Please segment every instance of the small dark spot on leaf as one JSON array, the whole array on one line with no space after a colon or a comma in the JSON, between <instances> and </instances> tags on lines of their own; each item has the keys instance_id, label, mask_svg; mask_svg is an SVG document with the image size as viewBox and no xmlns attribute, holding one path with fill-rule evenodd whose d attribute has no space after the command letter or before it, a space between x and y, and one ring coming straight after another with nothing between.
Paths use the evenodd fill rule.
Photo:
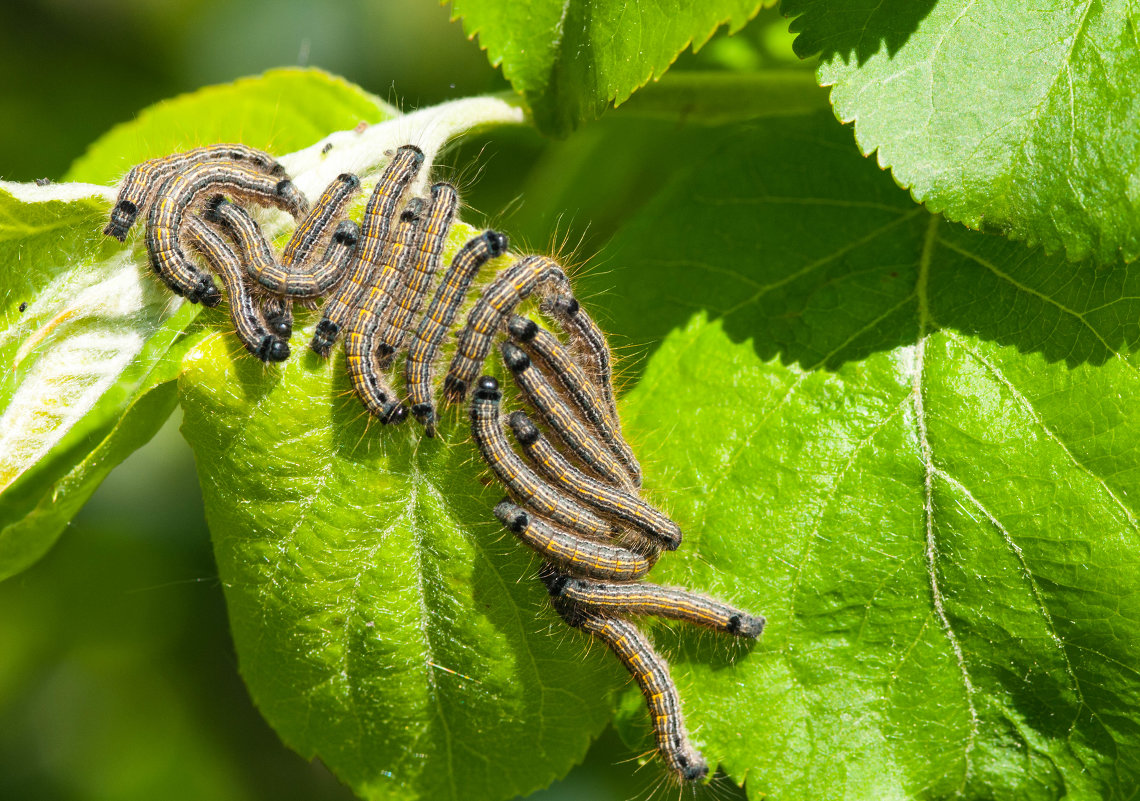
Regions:
<instances>
[{"instance_id":1,"label":"small dark spot on leaf","mask_svg":"<svg viewBox=\"0 0 1140 801\"><path fill-rule=\"evenodd\" d=\"M28 302L21 302L18 308L21 313L25 312L28 306Z\"/></svg>"}]
</instances>

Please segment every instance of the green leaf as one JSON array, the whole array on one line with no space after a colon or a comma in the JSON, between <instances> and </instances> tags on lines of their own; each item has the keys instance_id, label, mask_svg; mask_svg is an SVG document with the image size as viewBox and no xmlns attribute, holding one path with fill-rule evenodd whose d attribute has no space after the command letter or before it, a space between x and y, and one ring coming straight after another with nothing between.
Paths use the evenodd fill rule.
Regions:
<instances>
[{"instance_id":1,"label":"green leaf","mask_svg":"<svg viewBox=\"0 0 1140 801\"><path fill-rule=\"evenodd\" d=\"M1140 735L1132 713L1140 699L1140 560L1138 427L1140 282L1125 270L1073 264L998 238L971 232L916 207L874 166L843 145L846 133L819 116L742 128L720 137L620 234L600 258L620 268L586 280L584 292L611 287L595 301L626 342L657 343L626 406L626 428L686 535L681 550L662 559L653 578L711 592L768 617L768 630L751 652L705 635L657 636L672 664L694 740L754 797L833 799L930 798L1128 798L1140 790ZM643 736L647 724L639 697L625 698L623 729Z\"/></svg>"},{"instance_id":2,"label":"green leaf","mask_svg":"<svg viewBox=\"0 0 1140 801\"><path fill-rule=\"evenodd\" d=\"M815 111L827 102L807 71L802 69L770 69L759 72L674 72L645 88L629 99L622 109L626 115L704 125L720 125L776 116L793 116Z\"/></svg>"},{"instance_id":3,"label":"green leaf","mask_svg":"<svg viewBox=\"0 0 1140 801\"><path fill-rule=\"evenodd\" d=\"M177 405L176 386L173 381L184 347L182 343L167 353L162 361L135 392L125 409L119 408L117 392L96 405L110 411L99 415L101 425L82 437L67 437L77 443L71 447L58 447L38 465L8 487L0 497L0 507L5 523L0 529L0 580L27 568L44 555L114 467L149 440L160 429Z\"/></svg>"},{"instance_id":4,"label":"green leaf","mask_svg":"<svg viewBox=\"0 0 1140 801\"><path fill-rule=\"evenodd\" d=\"M12 367L0 389L0 580L24 569L45 553L108 472L157 430L176 402L173 383L181 357L192 343L181 336L201 309L175 299L153 279L136 229L126 247L100 234L115 191L87 184L43 186L0 184L0 263L19 266L0 275L3 326L0 330L0 361ZM203 90L158 105L99 139L69 173L75 179L110 182L134 163L184 147L240 138L256 146L277 145L297 150L340 126L352 128L363 119L374 123L395 113L355 86L316 70L276 70L261 77ZM228 325L224 308L206 314L213 325Z\"/></svg>"},{"instance_id":5,"label":"green leaf","mask_svg":"<svg viewBox=\"0 0 1140 801\"><path fill-rule=\"evenodd\" d=\"M351 129L361 123L374 123L397 116L399 112L355 85L317 69L284 68L267 71L263 75L209 87L161 102L142 111L136 119L116 127L99 139L69 170L66 180L104 182L118 179L132 166L145 160L193 147L220 142L240 142L281 156L308 146L335 130Z\"/></svg>"},{"instance_id":6,"label":"green leaf","mask_svg":"<svg viewBox=\"0 0 1140 801\"><path fill-rule=\"evenodd\" d=\"M591 121L612 105L619 105L648 82L661 76L686 47L700 48L722 24L735 33L765 5L757 0L707 0L701 3L670 2L646 6L613 0L539 0L527 3L504 3L493 0L455 0L452 14L463 19L464 29L471 38L477 35L493 66L501 66L504 75L529 104L539 129L546 133L563 136L583 122Z\"/></svg>"},{"instance_id":7,"label":"green leaf","mask_svg":"<svg viewBox=\"0 0 1140 801\"><path fill-rule=\"evenodd\" d=\"M532 578L536 561L502 533L488 512L503 492L483 481L473 448L464 440L462 419L445 427L442 439L425 439L412 424L389 430L372 422L351 391L341 351L326 363L304 348L281 368L265 369L219 335L190 355L181 382L185 434L193 446L243 676L259 708L286 742L307 757L317 756L364 798L507 798L545 786L578 762L610 717L610 693L621 673L597 651L588 660L545 611L545 590ZM456 225L446 259L473 231ZM303 342L311 335L315 317L309 314L294 339Z\"/></svg>"},{"instance_id":8,"label":"green leaf","mask_svg":"<svg viewBox=\"0 0 1140 801\"><path fill-rule=\"evenodd\" d=\"M1000 231L1052 252L1064 249L1073 260L1091 256L1103 265L1140 257L1140 192L1135 177L1140 164L1140 143L1133 134L1140 124L1140 100L1133 88L1140 69L1136 10L1127 2L1084 3L983 1L852 3L848 0L784 0L782 12L795 16L796 48L801 56L820 54L819 82L830 87L837 118L854 123L857 142L865 154L873 153L921 203L973 228Z\"/></svg>"},{"instance_id":9,"label":"green leaf","mask_svg":"<svg viewBox=\"0 0 1140 801\"><path fill-rule=\"evenodd\" d=\"M583 277L579 289L615 331L617 344L652 343L638 383L625 400L625 427L646 468L647 493L681 521L687 542L659 564L653 579L711 593L768 616L770 629L755 647L660 625L654 633L671 661L695 743L752 793L794 798L971 797L1128 797L1140 784L1137 736L1125 713L1138 699L1137 547L1135 426L1129 414L1140 392L1133 349L1139 292L1124 270L1096 270L958 227L924 211L849 147L828 115L706 131L691 165L646 202L600 257L615 269ZM492 522L489 510L502 492L489 486L457 415L439 440L425 440L411 427L374 427L350 392L341 355L324 364L307 353L270 372L213 339L194 354L181 385L242 669L258 705L285 740L305 756L317 755L365 798L448 796L501 799L545 784L579 757L626 678L602 647L582 658L583 640L554 619L532 578L534 561ZM649 732L643 701L630 689L620 701L621 727L640 746ZM586 158L579 167L603 196L607 172ZM615 163L642 138L609 139Z\"/></svg>"},{"instance_id":10,"label":"green leaf","mask_svg":"<svg viewBox=\"0 0 1140 801\"><path fill-rule=\"evenodd\" d=\"M614 114L562 141L548 143L536 164L499 197L505 202L517 194L527 201L511 211L508 230L520 242L551 242L550 220L569 220L561 248L580 239L572 254L560 253L565 263L576 269L578 260L600 250L624 224L660 192L673 173L661 167L676 162L677 154L704 153L718 138L721 123L801 114L827 108L826 93L802 72L770 70L753 75L673 72L659 82L645 88ZM480 153L481 142L469 150L474 158ZM599 282L597 291L606 291L610 284ZM482 208L495 208L484 201Z\"/></svg>"},{"instance_id":11,"label":"green leaf","mask_svg":"<svg viewBox=\"0 0 1140 801\"><path fill-rule=\"evenodd\" d=\"M79 185L40 187L6 184L0 190L0 262L13 267L3 272L3 323L0 332L0 360L7 368L0 396L0 579L22 570L41 556L110 469L152 434L173 406L173 391L148 394L170 376L157 368L196 310L180 308L158 284L142 276L130 253L100 234L109 202L98 187Z\"/></svg>"}]
</instances>

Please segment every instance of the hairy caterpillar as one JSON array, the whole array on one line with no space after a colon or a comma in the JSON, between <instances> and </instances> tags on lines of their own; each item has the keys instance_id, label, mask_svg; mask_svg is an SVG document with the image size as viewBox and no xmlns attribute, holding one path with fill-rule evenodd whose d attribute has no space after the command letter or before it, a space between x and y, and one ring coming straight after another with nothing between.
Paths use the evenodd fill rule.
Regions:
<instances>
[{"instance_id":1,"label":"hairy caterpillar","mask_svg":"<svg viewBox=\"0 0 1140 801\"><path fill-rule=\"evenodd\" d=\"M668 666L626 616L654 616L682 620L743 638L759 636L765 620L697 593L640 582L654 566L662 549L674 550L682 539L678 524L636 496L641 469L621 434L613 395L611 357L604 335L574 297L562 266L545 256L522 256L492 278L467 315L442 390L451 401L462 401L475 383L469 407L472 436L480 455L514 498L496 505L494 517L555 569L558 582L545 575L553 607L567 623L605 641L636 679L651 711L658 750L674 774L688 781L705 777L708 765L689 743ZM229 252L207 260L225 282L238 334L246 348L264 360L285 352L293 301L327 298L311 346L326 357L342 333L353 388L371 413L386 423L402 421L407 409L383 373L407 342L406 387L410 409L424 424L427 436L436 435L432 377L444 342L484 265L507 252L506 236L486 230L459 248L419 321L459 200L450 184L434 184L430 201L406 196L425 159L417 147L405 145L394 153L368 202L362 229L342 216L360 181L347 172L337 177L304 216L279 259L240 202L246 200L287 208L300 217L301 204L289 201L291 182L258 183L250 170L206 161L170 175L157 193L146 236L160 241L170 277L186 265L174 262L180 237L203 253L219 241ZM475 377L501 334L511 337L499 349L511 377L557 439L547 439L527 415L516 411L508 420L526 460L507 443L501 408L503 393L494 377ZM569 339L569 345L536 323L513 312L532 293ZM205 191L231 195L206 206L202 213L226 228L238 253L195 216ZM200 301L210 297L204 274L187 272L171 283L178 290L188 284ZM231 278L245 270L253 288L270 293L261 300L267 319L259 320L256 298ZM315 252L327 241L324 258L314 266Z\"/></svg>"}]
</instances>

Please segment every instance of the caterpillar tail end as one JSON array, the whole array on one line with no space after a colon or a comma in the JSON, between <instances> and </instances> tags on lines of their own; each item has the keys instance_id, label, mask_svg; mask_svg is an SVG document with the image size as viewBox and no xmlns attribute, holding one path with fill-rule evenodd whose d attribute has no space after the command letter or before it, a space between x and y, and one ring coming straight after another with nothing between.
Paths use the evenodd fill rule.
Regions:
<instances>
[{"instance_id":1,"label":"caterpillar tail end","mask_svg":"<svg viewBox=\"0 0 1140 801\"><path fill-rule=\"evenodd\" d=\"M319 355L326 358L328 357L335 342L340 330L340 326L327 318L322 318L318 323L313 337L310 344L311 349Z\"/></svg>"},{"instance_id":2,"label":"caterpillar tail end","mask_svg":"<svg viewBox=\"0 0 1140 801\"><path fill-rule=\"evenodd\" d=\"M424 427L426 436L434 438L436 433L436 417L433 405L430 403L416 403L411 408L411 413Z\"/></svg>"},{"instance_id":3,"label":"caterpillar tail end","mask_svg":"<svg viewBox=\"0 0 1140 801\"><path fill-rule=\"evenodd\" d=\"M126 235L133 224L138 214L138 207L130 201L124 200L118 202L112 210L109 223L103 230L104 234L115 238L121 242L125 241Z\"/></svg>"},{"instance_id":4,"label":"caterpillar tail end","mask_svg":"<svg viewBox=\"0 0 1140 801\"><path fill-rule=\"evenodd\" d=\"M462 402L466 397L468 389L468 382L449 375L445 380L443 387L443 395L447 402L457 404Z\"/></svg>"},{"instance_id":5,"label":"caterpillar tail end","mask_svg":"<svg viewBox=\"0 0 1140 801\"><path fill-rule=\"evenodd\" d=\"M121 242L125 242L127 230L111 221L103 230L104 235L110 236Z\"/></svg>"},{"instance_id":6,"label":"caterpillar tail end","mask_svg":"<svg viewBox=\"0 0 1140 801\"><path fill-rule=\"evenodd\" d=\"M686 782L692 782L699 781L707 777L709 770L708 765L702 754L694 749L690 749L689 753L683 756L680 761L683 763L678 769L678 774L681 779Z\"/></svg>"}]
</instances>

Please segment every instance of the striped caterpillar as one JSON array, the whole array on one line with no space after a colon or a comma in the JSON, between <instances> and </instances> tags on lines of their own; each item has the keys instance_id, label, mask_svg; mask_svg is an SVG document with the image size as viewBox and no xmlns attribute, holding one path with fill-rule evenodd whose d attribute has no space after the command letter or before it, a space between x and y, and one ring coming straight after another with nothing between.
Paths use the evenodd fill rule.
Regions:
<instances>
[{"instance_id":1,"label":"striped caterpillar","mask_svg":"<svg viewBox=\"0 0 1140 801\"><path fill-rule=\"evenodd\" d=\"M493 509L496 518L544 561L539 573L555 611L566 624L605 642L627 669L647 699L659 755L676 778L692 782L708 775L708 764L689 740L669 666L630 618L661 617L748 639L760 636L765 620L703 595L643 581L662 555L681 545L681 527L639 496L642 469L622 434L612 386L612 358L604 334L575 297L562 265L543 255L511 259L489 280L466 314L440 390L443 404L467 404L473 439L482 458L510 496ZM345 218L346 208L361 185L357 175L340 174L311 206L268 154L204 149L199 157L169 157L134 168L124 186L105 233L126 236L128 202L147 209L146 244L156 271L175 292L210 306L222 300L211 274L221 276L237 333L247 350L265 362L288 359L293 302L325 301L309 347L323 358L342 340L352 387L370 413L384 424L401 424L410 414L434 437L438 421L433 378L442 347L483 270L509 254L507 236L489 229L468 240L444 267L441 254L459 202L454 186L433 184L430 199L410 196L425 159L418 147L406 145L395 150L367 201L361 226ZM300 222L278 255L242 203L284 208ZM497 345L508 375L533 413L505 413L499 380L481 373ZM562 336L518 312L532 296ZM404 365L406 399L398 396L387 374L393 363ZM194 252L205 256L204 266L191 262Z\"/></svg>"}]
</instances>

